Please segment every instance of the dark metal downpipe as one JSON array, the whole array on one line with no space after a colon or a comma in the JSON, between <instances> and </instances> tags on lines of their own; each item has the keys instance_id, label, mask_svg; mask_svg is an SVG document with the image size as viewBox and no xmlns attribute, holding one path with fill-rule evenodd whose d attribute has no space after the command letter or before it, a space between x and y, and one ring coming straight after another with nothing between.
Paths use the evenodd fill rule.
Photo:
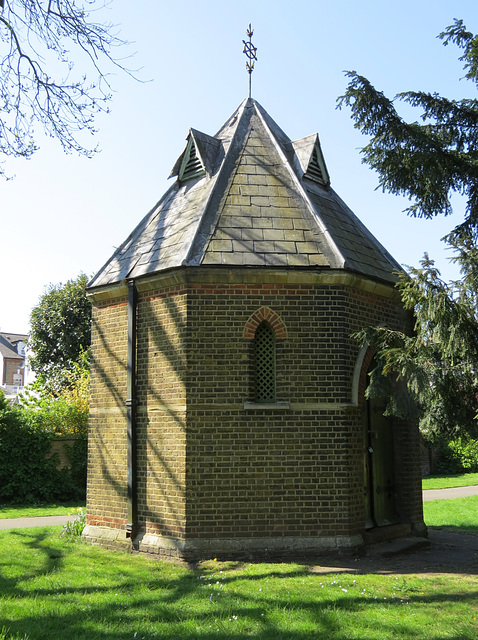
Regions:
<instances>
[{"instance_id":1,"label":"dark metal downpipe","mask_svg":"<svg viewBox=\"0 0 478 640\"><path fill-rule=\"evenodd\" d=\"M127 365L127 396L126 400L127 420L127 513L128 521L126 527L126 537L134 539L136 534L137 514L137 481L136 458L136 396L135 389L136 367L136 300L137 296L135 284L133 280L128 280L128 342Z\"/></svg>"}]
</instances>

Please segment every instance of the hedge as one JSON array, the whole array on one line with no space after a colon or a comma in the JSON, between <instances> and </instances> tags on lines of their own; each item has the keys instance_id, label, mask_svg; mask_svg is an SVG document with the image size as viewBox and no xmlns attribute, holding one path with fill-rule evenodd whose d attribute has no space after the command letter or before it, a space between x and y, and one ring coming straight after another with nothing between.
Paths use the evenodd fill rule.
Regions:
<instances>
[{"instance_id":1,"label":"hedge","mask_svg":"<svg viewBox=\"0 0 478 640\"><path fill-rule=\"evenodd\" d=\"M69 454L71 466L59 469L57 456L48 457L50 452L53 433L43 429L36 428L21 410L8 405L2 393L0 391L0 458L2 462L0 466L0 502L21 503L50 502L84 499L86 482L86 465L87 437L83 434L79 435Z\"/></svg>"}]
</instances>

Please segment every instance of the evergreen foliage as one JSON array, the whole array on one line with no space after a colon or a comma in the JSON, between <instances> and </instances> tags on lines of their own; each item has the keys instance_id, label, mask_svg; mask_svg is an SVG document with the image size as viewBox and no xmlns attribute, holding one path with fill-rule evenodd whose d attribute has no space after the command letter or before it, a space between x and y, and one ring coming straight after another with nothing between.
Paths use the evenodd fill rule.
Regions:
<instances>
[{"instance_id":1,"label":"evergreen foliage","mask_svg":"<svg viewBox=\"0 0 478 640\"><path fill-rule=\"evenodd\" d=\"M10 408L2 396L0 400L0 456L2 463L0 470L0 500L17 502L62 501L79 498L84 499L86 488L87 442L89 399L89 355L91 306L86 297L86 276L82 275L65 285L51 286L32 312L30 346L35 351L30 364L40 374L31 389L27 390L19 405ZM58 469L55 457L50 456L52 438L61 436L74 436L73 446L65 446L69 462L68 468Z\"/></svg>"},{"instance_id":2,"label":"evergreen foliage","mask_svg":"<svg viewBox=\"0 0 478 640\"><path fill-rule=\"evenodd\" d=\"M21 409L9 406L2 392L0 392L0 458L3 462L0 466L0 502L28 503L62 501L84 497L86 472L82 477L80 471L82 464L77 453L86 448L86 436L83 436L73 448L77 452L71 452L71 469L58 469L55 457L49 455L53 436L52 432L38 427L26 419ZM82 456L86 461L86 452Z\"/></svg>"},{"instance_id":3,"label":"evergreen foliage","mask_svg":"<svg viewBox=\"0 0 478 640\"><path fill-rule=\"evenodd\" d=\"M403 92L392 101L374 87L366 78L353 71L347 73L350 80L346 93L339 99L339 106L350 106L356 129L372 137L362 151L364 161L378 172L380 185L387 192L409 196L412 203L406 211L412 216L428 218L452 213L451 197L456 193L465 197L466 218L447 235L445 240L454 251L454 261L460 266L460 279L446 283L426 253L419 268L409 268L409 274L402 273L398 284L405 307L415 312L415 332L410 336L382 327L368 327L355 336L363 343L370 343L377 351L377 366L372 373L369 395L389 395L387 412L406 418L420 418L421 430L432 439L444 435L448 438L463 434L478 436L478 312L477 302L478 282L478 252L476 246L478 235L478 99L453 100L425 92ZM460 19L439 35L445 45L453 43L461 49L466 78L478 84L478 37L467 30ZM395 107L395 101L403 101L421 111L421 123L404 121ZM406 382L404 394L397 395L392 388L397 380Z\"/></svg>"},{"instance_id":4,"label":"evergreen foliage","mask_svg":"<svg viewBox=\"0 0 478 640\"><path fill-rule=\"evenodd\" d=\"M439 461L436 468L436 473L461 474L478 472L478 440L466 436L462 437L461 436L448 442L441 442Z\"/></svg>"},{"instance_id":5,"label":"evergreen foliage","mask_svg":"<svg viewBox=\"0 0 478 640\"><path fill-rule=\"evenodd\" d=\"M38 386L52 394L57 395L71 386L72 379L78 371L76 363L80 362L83 353L88 351L91 340L91 305L86 296L87 275L82 274L74 280L70 280L65 284L51 285L41 297L37 306L32 310L30 318L30 335L29 346L31 350L30 365L38 376Z\"/></svg>"},{"instance_id":6,"label":"evergreen foliage","mask_svg":"<svg viewBox=\"0 0 478 640\"><path fill-rule=\"evenodd\" d=\"M349 106L356 126L363 134L371 136L370 142L362 149L363 160L379 173L379 184L385 191L409 197L413 202L406 211L413 216L431 218L441 214L448 215L452 213L451 195L458 192L467 198L465 222L453 231L453 238L460 238L463 234L475 238L478 222L478 99L451 100L434 93L412 91L399 93L393 101L379 91L364 77L351 70L347 75L350 81L345 94L338 99L338 107ZM462 59L466 73L466 78L478 84L478 37L467 31L461 20L456 21L439 36L445 44L454 43L463 50ZM398 99L420 110L422 123L405 121L399 114L394 104Z\"/></svg>"}]
</instances>

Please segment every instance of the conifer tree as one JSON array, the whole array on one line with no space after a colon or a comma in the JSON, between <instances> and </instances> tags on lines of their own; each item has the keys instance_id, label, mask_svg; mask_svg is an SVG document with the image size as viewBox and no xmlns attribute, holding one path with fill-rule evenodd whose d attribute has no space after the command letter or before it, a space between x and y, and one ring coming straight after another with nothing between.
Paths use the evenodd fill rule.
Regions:
<instances>
[{"instance_id":1,"label":"conifer tree","mask_svg":"<svg viewBox=\"0 0 478 640\"><path fill-rule=\"evenodd\" d=\"M352 71L347 73L349 83L345 94L339 98L337 105L350 107L355 126L371 139L362 150L363 161L378 172L380 186L387 192L406 196L412 201L406 212L412 216L430 219L452 213L451 196L456 193L465 197L465 219L444 238L454 251L461 277L452 283L443 281L434 263L426 253L419 268L409 268L409 273L400 275L399 286L405 307L415 311L415 333L410 336L382 327L370 327L357 334L357 338L374 346L377 351L377 366L372 374L369 394L389 393L388 413L409 417L419 417L423 431L431 435L465 433L478 436L478 322L478 251L476 245L478 237L478 99L452 100L434 93L408 91L389 99L364 77ZM452 43L461 48L466 79L478 85L478 36L466 30L462 20L456 20L439 35L445 45ZM395 104L402 101L419 110L421 121L408 122L399 115ZM398 379L406 382L406 394L399 396L391 394L389 386Z\"/></svg>"}]
</instances>

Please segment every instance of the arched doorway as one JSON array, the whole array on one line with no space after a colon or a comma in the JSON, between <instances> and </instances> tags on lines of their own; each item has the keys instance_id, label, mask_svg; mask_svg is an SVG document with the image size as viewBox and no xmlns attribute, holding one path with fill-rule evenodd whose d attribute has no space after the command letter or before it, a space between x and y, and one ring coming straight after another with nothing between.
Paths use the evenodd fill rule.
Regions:
<instances>
[{"instance_id":1,"label":"arched doorway","mask_svg":"<svg viewBox=\"0 0 478 640\"><path fill-rule=\"evenodd\" d=\"M396 491L395 482L393 444L393 429L391 419L383 415L387 400L383 398L371 398L364 401L363 416L364 460L364 481L366 529L398 523L399 519L397 515L395 496ZM376 362L372 361L368 370L368 374L374 367Z\"/></svg>"}]
</instances>

